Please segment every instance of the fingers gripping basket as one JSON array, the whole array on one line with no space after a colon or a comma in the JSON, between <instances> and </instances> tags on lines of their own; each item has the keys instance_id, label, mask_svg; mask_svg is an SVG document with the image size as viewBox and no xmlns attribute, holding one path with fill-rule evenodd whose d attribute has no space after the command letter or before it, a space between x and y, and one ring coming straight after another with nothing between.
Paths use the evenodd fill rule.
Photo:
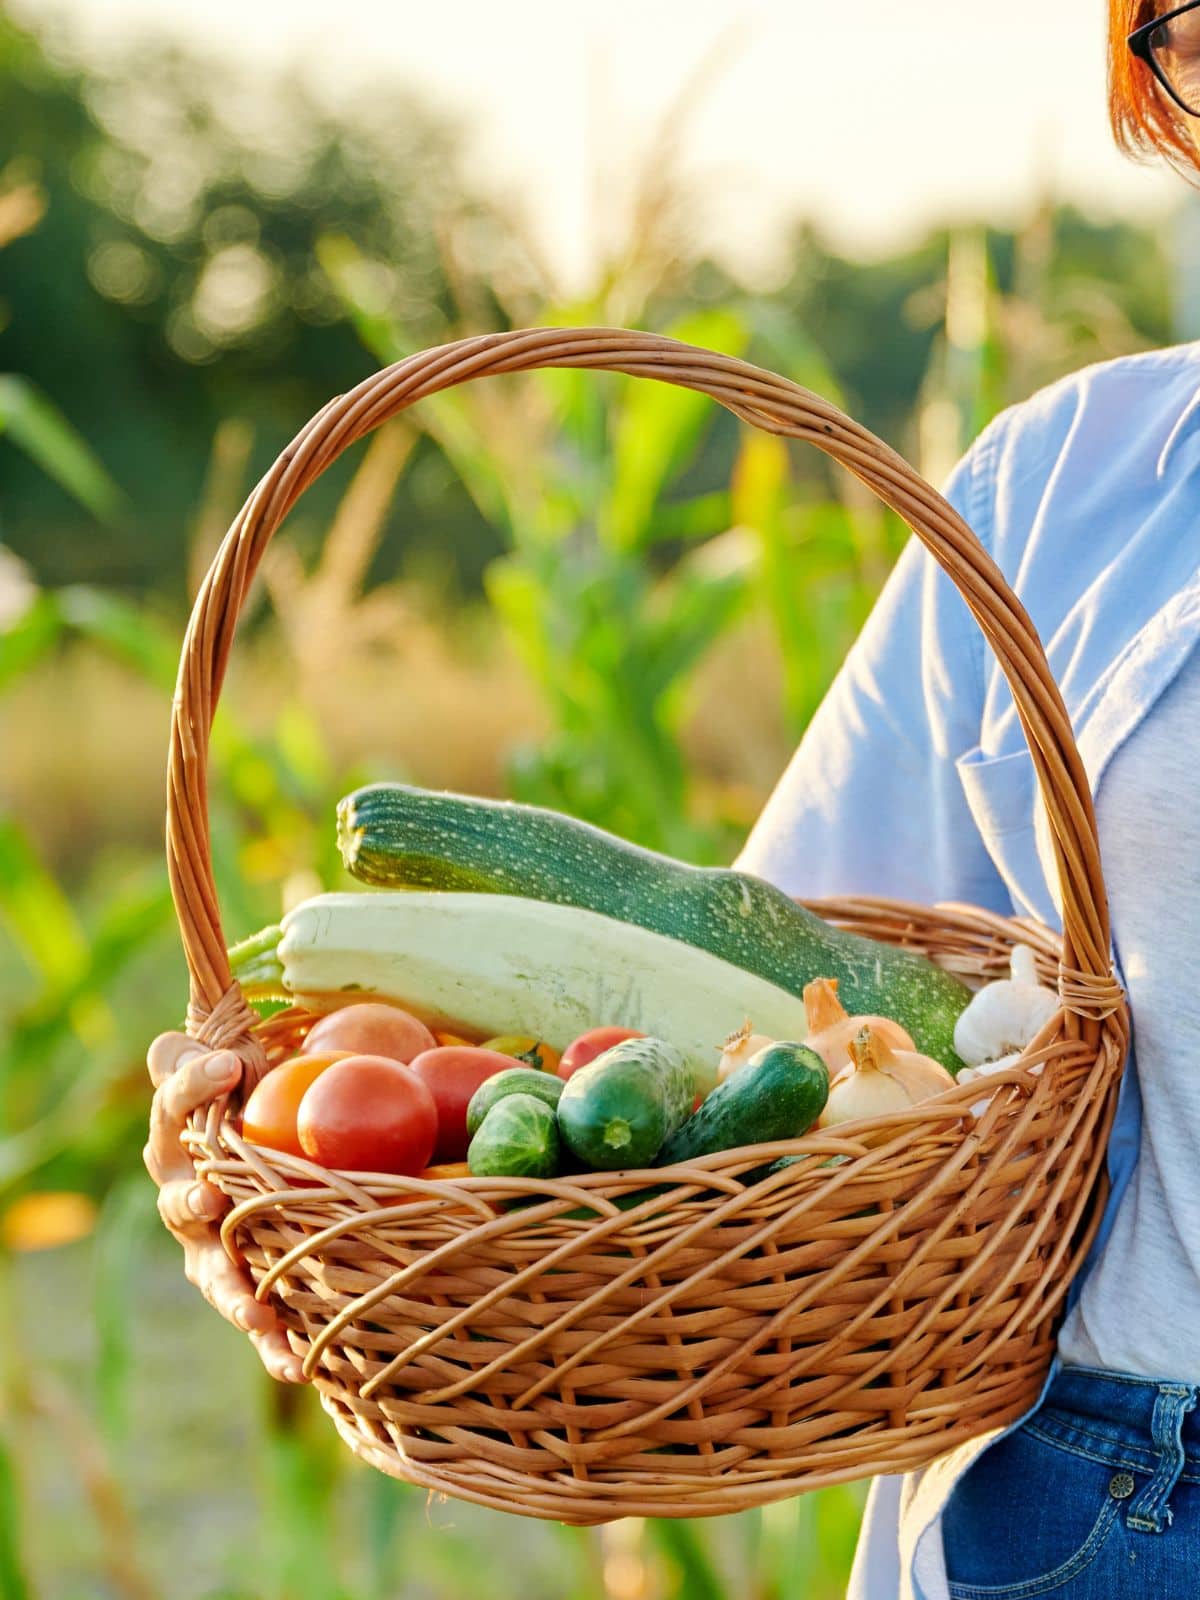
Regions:
<instances>
[{"instance_id":1,"label":"fingers gripping basket","mask_svg":"<svg viewBox=\"0 0 1200 1600\"><path fill-rule=\"evenodd\" d=\"M249 1083L298 1044L310 1019L291 1011L259 1025L229 973L210 860L205 780L209 731L240 609L266 544L305 488L350 444L423 397L472 379L551 366L611 370L703 390L751 426L815 444L847 467L907 521L956 584L1006 673L1033 756L1061 875L1064 934L960 906L924 907L863 898L816 905L833 922L924 952L970 978L1002 975L1015 942L1032 943L1061 1010L1014 1067L991 1080L982 1112L980 1084L958 1086L930 1104L771 1148L807 1158L751 1187L737 1181L764 1153L728 1151L670 1171L675 1186L623 1211L613 1202L646 1180L613 1173L553 1181L469 1179L456 1183L336 1174L244 1144L222 1101L196 1117L188 1138L198 1169L232 1200L222 1237L276 1309L343 1439L383 1472L493 1507L583 1524L626 1515L691 1516L728 1512L843 1479L917 1468L962 1440L1012 1421L1037 1397L1066 1289L1090 1242L1103 1196L1103 1154L1127 1038L1127 1016L1110 968L1106 902L1088 786L1063 705L1031 621L965 523L899 456L828 403L768 371L652 335L615 330L546 329L465 340L397 363L330 403L281 455L234 522L200 591L184 643L169 754L168 852L171 878L191 979L190 1032L240 1053ZM534 1201L514 1210L497 1204L522 1190Z\"/></svg>"}]
</instances>

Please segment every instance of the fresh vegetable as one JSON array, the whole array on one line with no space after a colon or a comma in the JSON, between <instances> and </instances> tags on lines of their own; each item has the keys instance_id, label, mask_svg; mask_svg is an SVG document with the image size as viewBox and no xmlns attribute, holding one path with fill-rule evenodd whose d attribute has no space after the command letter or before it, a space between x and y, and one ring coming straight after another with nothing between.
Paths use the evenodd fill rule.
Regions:
<instances>
[{"instance_id":1,"label":"fresh vegetable","mask_svg":"<svg viewBox=\"0 0 1200 1600\"><path fill-rule=\"evenodd\" d=\"M356 1055L335 1062L317 1077L301 1100L297 1120L299 1140L303 1153L330 1169L388 1172L413 1176L430 1165L438 1130L438 1115L434 1099L425 1083L407 1067L385 1057Z\"/></svg>"},{"instance_id":2,"label":"fresh vegetable","mask_svg":"<svg viewBox=\"0 0 1200 1600\"><path fill-rule=\"evenodd\" d=\"M300 1156L304 1155L297 1132L297 1117L301 1101L314 1080L335 1062L345 1058L344 1053L328 1053L323 1055L301 1055L276 1065L261 1078L245 1104L242 1121L242 1134L247 1142Z\"/></svg>"},{"instance_id":3,"label":"fresh vegetable","mask_svg":"<svg viewBox=\"0 0 1200 1600\"><path fill-rule=\"evenodd\" d=\"M719 1084L698 1109L663 1146L655 1165L682 1163L719 1151L802 1136L817 1120L829 1094L829 1074L821 1058L805 1045L781 1040L764 1046L751 1060Z\"/></svg>"},{"instance_id":4,"label":"fresh vegetable","mask_svg":"<svg viewBox=\"0 0 1200 1600\"><path fill-rule=\"evenodd\" d=\"M450 1181L470 1175L469 1164L465 1161L431 1166L422 1170L418 1175L422 1179L441 1181Z\"/></svg>"},{"instance_id":5,"label":"fresh vegetable","mask_svg":"<svg viewBox=\"0 0 1200 1600\"><path fill-rule=\"evenodd\" d=\"M448 1030L434 1029L433 1036L438 1046L470 1046L474 1041Z\"/></svg>"},{"instance_id":6,"label":"fresh vegetable","mask_svg":"<svg viewBox=\"0 0 1200 1600\"><path fill-rule=\"evenodd\" d=\"M683 1052L702 1092L716 1083L717 1043L728 1033L730 1016L752 1015L765 1032L787 1039L804 1030L803 1004L798 998L704 951L653 932L572 907L496 895L402 892L319 895L287 915L278 951L282 964L279 987L316 1010L349 992L393 998L435 1026L457 1023L460 1032L535 1034L557 1047L604 1022L666 1037Z\"/></svg>"},{"instance_id":7,"label":"fresh vegetable","mask_svg":"<svg viewBox=\"0 0 1200 1600\"><path fill-rule=\"evenodd\" d=\"M383 1056L407 1065L424 1051L434 1048L436 1040L423 1022L396 1006L374 1002L345 1005L320 1018L309 1031L302 1048L304 1054L318 1054L333 1050L359 1054Z\"/></svg>"},{"instance_id":8,"label":"fresh vegetable","mask_svg":"<svg viewBox=\"0 0 1200 1600\"><path fill-rule=\"evenodd\" d=\"M694 1077L679 1050L659 1039L645 1037L619 1043L570 1076L558 1101L558 1124L564 1140L576 1157L592 1169L604 1170L648 1166L664 1142L690 1113L695 1097Z\"/></svg>"},{"instance_id":9,"label":"fresh vegetable","mask_svg":"<svg viewBox=\"0 0 1200 1600\"><path fill-rule=\"evenodd\" d=\"M953 1048L953 1024L970 997L966 985L917 954L833 928L763 880L737 871L693 867L639 848L579 821L545 810L382 783L359 790L339 803L338 841L347 867L361 881L372 884L513 895L593 911L697 947L800 998L805 984L822 974L838 978L848 1012L894 1016L924 1050L954 1068L960 1064ZM730 994L727 1013L751 1015L763 1031L784 1038L801 1036L799 1025L782 1026L758 1008ZM728 1031L728 1023L711 1038L714 1043Z\"/></svg>"},{"instance_id":10,"label":"fresh vegetable","mask_svg":"<svg viewBox=\"0 0 1200 1600\"><path fill-rule=\"evenodd\" d=\"M513 1094L503 1098L493 1105L471 1140L468 1155L469 1171L475 1175L506 1177L550 1177L557 1171L560 1151L560 1136L553 1109L541 1099L529 1094Z\"/></svg>"},{"instance_id":11,"label":"fresh vegetable","mask_svg":"<svg viewBox=\"0 0 1200 1600\"><path fill-rule=\"evenodd\" d=\"M490 1077L477 1088L471 1098L466 1112L466 1133L473 1136L494 1104L508 1095L519 1093L531 1094L555 1109L564 1084L557 1076L526 1067L511 1067Z\"/></svg>"},{"instance_id":12,"label":"fresh vegetable","mask_svg":"<svg viewBox=\"0 0 1200 1600\"><path fill-rule=\"evenodd\" d=\"M412 1061L410 1069L429 1089L437 1109L438 1131L432 1159L439 1164L462 1160L466 1155L469 1141L467 1110L472 1097L486 1080L511 1069L511 1058L491 1049L469 1046L448 1046L429 1049Z\"/></svg>"},{"instance_id":13,"label":"fresh vegetable","mask_svg":"<svg viewBox=\"0 0 1200 1600\"><path fill-rule=\"evenodd\" d=\"M562 1057L556 1070L559 1078L567 1080L580 1068L589 1064L615 1045L629 1039L642 1038L646 1035L635 1029L613 1026L601 1026L590 1029L573 1040L562 1053Z\"/></svg>"},{"instance_id":14,"label":"fresh vegetable","mask_svg":"<svg viewBox=\"0 0 1200 1600\"><path fill-rule=\"evenodd\" d=\"M956 1023L954 1036L957 1052L969 1066L975 1067L1022 1051L1051 1019L1059 1008L1058 995L1038 982L1034 952L1028 946L1017 945L1012 952L1010 978L991 982L974 995Z\"/></svg>"},{"instance_id":15,"label":"fresh vegetable","mask_svg":"<svg viewBox=\"0 0 1200 1600\"><path fill-rule=\"evenodd\" d=\"M820 978L805 986L803 995L809 1031L804 1042L824 1060L832 1077L850 1063L850 1044L864 1026L869 1026L876 1035L898 1050L915 1051L916 1047L908 1032L890 1018L870 1015L850 1016L838 999L838 979Z\"/></svg>"},{"instance_id":16,"label":"fresh vegetable","mask_svg":"<svg viewBox=\"0 0 1200 1600\"><path fill-rule=\"evenodd\" d=\"M747 1018L743 1025L725 1039L718 1067L718 1082L723 1081L735 1071L747 1064L757 1052L774 1041L764 1035L753 1032L751 1021Z\"/></svg>"},{"instance_id":17,"label":"fresh vegetable","mask_svg":"<svg viewBox=\"0 0 1200 1600\"><path fill-rule=\"evenodd\" d=\"M559 1052L543 1040L527 1035L506 1035L484 1041L484 1047L500 1052L535 1070L554 1073L558 1067L560 1059Z\"/></svg>"},{"instance_id":18,"label":"fresh vegetable","mask_svg":"<svg viewBox=\"0 0 1200 1600\"><path fill-rule=\"evenodd\" d=\"M834 1078L820 1123L823 1128L903 1109L936 1095L953 1086L954 1080L939 1063L919 1054L896 1051L868 1025L850 1042L851 1064Z\"/></svg>"}]
</instances>

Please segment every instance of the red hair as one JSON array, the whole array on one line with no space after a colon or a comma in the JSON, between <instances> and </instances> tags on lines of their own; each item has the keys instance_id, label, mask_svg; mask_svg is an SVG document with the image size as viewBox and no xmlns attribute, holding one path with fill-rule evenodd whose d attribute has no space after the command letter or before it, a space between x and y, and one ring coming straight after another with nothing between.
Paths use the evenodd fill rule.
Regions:
<instances>
[{"instance_id":1,"label":"red hair","mask_svg":"<svg viewBox=\"0 0 1200 1600\"><path fill-rule=\"evenodd\" d=\"M1162 154L1176 166L1200 171L1200 154L1188 131L1188 118L1164 90L1146 64L1132 55L1126 43L1127 36L1159 12L1173 9L1173 4L1156 5L1155 0L1109 0L1109 111L1113 132L1119 147L1130 155Z\"/></svg>"}]
</instances>

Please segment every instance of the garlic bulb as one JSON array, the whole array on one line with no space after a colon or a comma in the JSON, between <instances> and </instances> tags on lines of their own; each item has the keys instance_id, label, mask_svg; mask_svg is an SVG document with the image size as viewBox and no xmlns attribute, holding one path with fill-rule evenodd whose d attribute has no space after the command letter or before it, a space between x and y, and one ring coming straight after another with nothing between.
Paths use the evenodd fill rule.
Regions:
<instances>
[{"instance_id":1,"label":"garlic bulb","mask_svg":"<svg viewBox=\"0 0 1200 1600\"><path fill-rule=\"evenodd\" d=\"M914 1041L902 1026L888 1018L871 1015L849 1016L838 997L837 979L819 978L807 984L803 992L809 1034L803 1042L823 1059L832 1077L841 1071L851 1061L850 1044L865 1025L896 1050L912 1052L916 1049Z\"/></svg>"},{"instance_id":2,"label":"garlic bulb","mask_svg":"<svg viewBox=\"0 0 1200 1600\"><path fill-rule=\"evenodd\" d=\"M1016 1065L1020 1060L1022 1051L1014 1051L995 1060L962 1069L956 1081L960 1083L968 1083L998 1073Z\"/></svg>"},{"instance_id":3,"label":"garlic bulb","mask_svg":"<svg viewBox=\"0 0 1200 1600\"><path fill-rule=\"evenodd\" d=\"M939 1063L916 1052L897 1051L869 1026L863 1026L850 1043L851 1063L838 1074L831 1086L828 1099L818 1123L819 1127L828 1127L909 1107L953 1087L954 1079Z\"/></svg>"},{"instance_id":4,"label":"garlic bulb","mask_svg":"<svg viewBox=\"0 0 1200 1600\"><path fill-rule=\"evenodd\" d=\"M747 1018L741 1028L730 1034L723 1044L717 1075L718 1082L722 1082L735 1071L746 1064L760 1049L777 1041L753 1032L751 1021Z\"/></svg>"},{"instance_id":5,"label":"garlic bulb","mask_svg":"<svg viewBox=\"0 0 1200 1600\"><path fill-rule=\"evenodd\" d=\"M1010 978L992 982L976 993L956 1021L954 1035L955 1050L968 1066L975 1067L1023 1050L1059 1009L1057 994L1038 983L1033 951L1027 946L1019 945L1013 949Z\"/></svg>"}]
</instances>

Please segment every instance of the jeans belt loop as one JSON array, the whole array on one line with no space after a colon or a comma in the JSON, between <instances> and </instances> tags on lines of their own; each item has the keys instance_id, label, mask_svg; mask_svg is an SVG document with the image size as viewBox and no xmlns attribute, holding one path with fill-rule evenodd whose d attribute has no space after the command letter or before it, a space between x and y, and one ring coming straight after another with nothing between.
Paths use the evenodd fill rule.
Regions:
<instances>
[{"instance_id":1,"label":"jeans belt loop","mask_svg":"<svg viewBox=\"0 0 1200 1600\"><path fill-rule=\"evenodd\" d=\"M1160 1385L1155 1400L1151 1426L1153 1447L1159 1458L1157 1470L1142 1492L1130 1505L1126 1519L1128 1527L1143 1532L1160 1533L1173 1521L1168 1499L1185 1465L1185 1451L1183 1441L1183 1420L1196 1407L1199 1392L1196 1386Z\"/></svg>"}]
</instances>

